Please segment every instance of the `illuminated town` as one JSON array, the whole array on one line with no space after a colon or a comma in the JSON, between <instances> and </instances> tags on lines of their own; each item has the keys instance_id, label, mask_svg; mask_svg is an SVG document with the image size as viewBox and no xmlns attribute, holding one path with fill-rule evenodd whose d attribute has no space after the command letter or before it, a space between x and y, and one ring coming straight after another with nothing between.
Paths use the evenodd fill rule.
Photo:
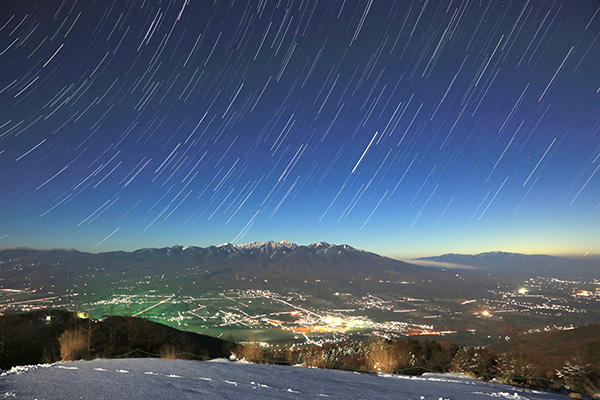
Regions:
<instances>
[{"instance_id":1,"label":"illuminated town","mask_svg":"<svg viewBox=\"0 0 600 400\"><path fill-rule=\"evenodd\" d=\"M375 335L390 339L409 336L446 336L451 340L461 342L462 338L478 336L485 342L501 336L505 317L517 318L524 316L523 330L528 333L570 328L599 321L600 281L570 281L551 278L532 278L515 287L500 287L490 291L485 298L461 299L435 299L366 294L362 295L334 292L325 298L293 289L283 293L264 289L238 289L204 293L195 297L179 290L175 293L169 292L169 285L160 286L154 278L149 277L135 282L123 282L110 295L102 297L76 284L64 294L58 295L51 291L35 289L0 289L0 302L3 312L41 309L53 307L80 310L95 318L110 314L138 316L182 329L217 336L227 336L241 342L258 342L264 346L295 345L322 345Z\"/></svg>"}]
</instances>

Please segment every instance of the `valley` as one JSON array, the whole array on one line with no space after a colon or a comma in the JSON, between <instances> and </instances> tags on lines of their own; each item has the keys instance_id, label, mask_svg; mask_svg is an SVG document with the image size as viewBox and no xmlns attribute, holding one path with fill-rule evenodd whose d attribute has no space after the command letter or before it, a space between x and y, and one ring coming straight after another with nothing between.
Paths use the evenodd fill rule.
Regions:
<instances>
[{"instance_id":1,"label":"valley","mask_svg":"<svg viewBox=\"0 0 600 400\"><path fill-rule=\"evenodd\" d=\"M246 342L256 342L264 346L285 347L336 343L377 335L385 338L416 337L443 337L460 345L486 345L502 339L514 325L526 333L562 330L600 322L600 280L569 280L539 276L526 279L501 279L483 275L481 271L432 269L415 266L354 249L335 245L299 246L281 241L231 247L222 246L199 250L193 255L187 255L182 247L145 250L141 261L140 254L124 253L119 255L75 253L69 252L55 253L24 251L16 258L14 252L1 260L3 269L0 293L0 306L4 313L52 307L77 310L96 319L106 315L138 316L184 330ZM293 269L298 249L305 261L302 268L312 270L310 275L296 274ZM351 268L343 261L349 254L362 259L361 266ZM247 266L253 262L268 272L259 275ZM131 261L134 257L152 268L140 269ZM287 260L288 270L270 273L273 266L285 265ZM197 255L209 253L211 261L207 262ZM339 263L339 278L335 277L334 266ZM29 273L28 267L35 267L36 274ZM330 269L321 267L326 262ZM236 272L222 273L223 269Z\"/></svg>"}]
</instances>

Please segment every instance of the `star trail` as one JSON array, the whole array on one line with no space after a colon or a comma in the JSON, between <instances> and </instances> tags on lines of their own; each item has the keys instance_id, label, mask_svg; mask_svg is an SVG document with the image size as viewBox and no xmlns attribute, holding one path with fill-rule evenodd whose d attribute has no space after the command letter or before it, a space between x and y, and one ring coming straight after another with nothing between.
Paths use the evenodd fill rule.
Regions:
<instances>
[{"instance_id":1,"label":"star trail","mask_svg":"<svg viewBox=\"0 0 600 400\"><path fill-rule=\"evenodd\" d=\"M169 1L64 1L3 1L0 17L0 247L75 248L84 251L129 250L178 244L201 246L285 238L302 244L321 240L344 243L395 257L496 250L558 254L599 254L600 229L600 3L591 0L521 1L351 1L347 0Z\"/></svg>"}]
</instances>

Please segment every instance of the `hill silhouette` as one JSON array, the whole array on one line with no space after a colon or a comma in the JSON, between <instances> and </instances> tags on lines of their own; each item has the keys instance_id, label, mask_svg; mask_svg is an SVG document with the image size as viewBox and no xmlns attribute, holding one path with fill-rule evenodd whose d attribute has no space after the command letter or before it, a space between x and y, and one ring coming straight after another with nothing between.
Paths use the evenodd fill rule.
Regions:
<instances>
[{"instance_id":1,"label":"hill silhouette","mask_svg":"<svg viewBox=\"0 0 600 400\"><path fill-rule=\"evenodd\" d=\"M420 261L432 261L438 263L447 263L459 266L475 267L469 270L470 273L479 273L523 279L533 276L555 277L567 279L572 279L578 277L582 279L591 280L597 278L600 259L596 258L573 258L552 256L541 254L529 255L525 254L497 251L492 251L473 255L449 253L438 256L418 258L414 260L417 264Z\"/></svg>"},{"instance_id":2,"label":"hill silhouette","mask_svg":"<svg viewBox=\"0 0 600 400\"><path fill-rule=\"evenodd\" d=\"M26 365L76 359L108 358L126 355L130 357L144 357L161 355L166 358L183 358L206 359L228 357L236 343L196 333L181 331L159 323L136 317L110 316L98 320L89 318L79 318L74 312L62 310L40 310L23 313L18 313L0 316L0 369L8 369L16 365Z\"/></svg>"},{"instance_id":3,"label":"hill silhouette","mask_svg":"<svg viewBox=\"0 0 600 400\"><path fill-rule=\"evenodd\" d=\"M490 346L490 349L498 353L511 351L518 352L520 357L529 362L541 364L544 370L549 373L561 368L566 362L576 360L580 363L600 366L600 324L594 324L566 330L544 332L530 335L518 335L506 341L500 342Z\"/></svg>"}]
</instances>

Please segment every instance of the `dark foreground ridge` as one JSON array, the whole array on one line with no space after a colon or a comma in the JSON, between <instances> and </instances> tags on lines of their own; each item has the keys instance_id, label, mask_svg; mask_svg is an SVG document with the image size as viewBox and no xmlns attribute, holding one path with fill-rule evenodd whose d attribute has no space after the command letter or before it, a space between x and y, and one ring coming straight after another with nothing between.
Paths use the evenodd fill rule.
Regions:
<instances>
[{"instance_id":1,"label":"dark foreground ridge","mask_svg":"<svg viewBox=\"0 0 600 400\"><path fill-rule=\"evenodd\" d=\"M187 358L195 358L204 360L229 356L236 343L205 335L177 330L168 326L141 318L122 316L108 316L101 319L80 318L73 312L61 310L45 310L23 313L19 313L0 316L0 337L2 341L0 351L0 369L8 369L16 365L25 365L84 359L120 357L156 357L173 358L188 354Z\"/></svg>"}]
</instances>

